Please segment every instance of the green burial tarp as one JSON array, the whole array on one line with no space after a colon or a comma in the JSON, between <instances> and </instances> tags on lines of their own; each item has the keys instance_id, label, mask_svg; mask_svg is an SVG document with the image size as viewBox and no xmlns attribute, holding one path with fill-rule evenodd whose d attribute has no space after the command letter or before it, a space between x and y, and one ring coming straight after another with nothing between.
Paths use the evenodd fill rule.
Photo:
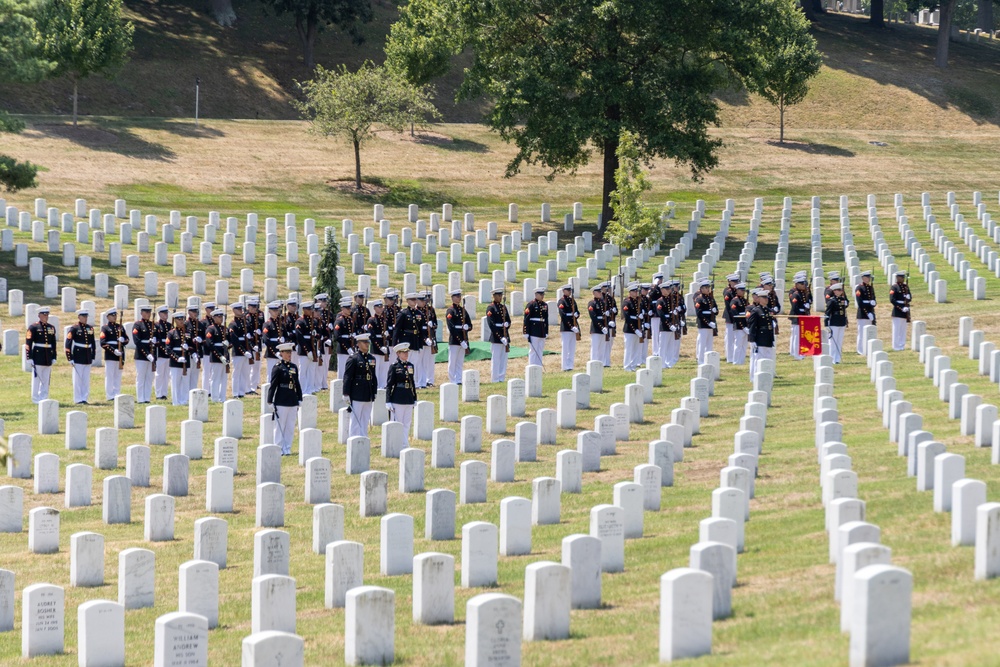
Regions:
<instances>
[{"instance_id":1,"label":"green burial tarp","mask_svg":"<svg viewBox=\"0 0 1000 667\"><path fill-rule=\"evenodd\" d=\"M481 342L471 342L472 351L466 357L466 361L489 360L492 356L491 343ZM439 350L435 358L435 363L447 363L448 359L448 345L444 343L439 343ZM517 347L512 345L509 354L508 359L514 359L528 356L528 347ZM557 354L556 352L549 350L544 350L545 355Z\"/></svg>"}]
</instances>

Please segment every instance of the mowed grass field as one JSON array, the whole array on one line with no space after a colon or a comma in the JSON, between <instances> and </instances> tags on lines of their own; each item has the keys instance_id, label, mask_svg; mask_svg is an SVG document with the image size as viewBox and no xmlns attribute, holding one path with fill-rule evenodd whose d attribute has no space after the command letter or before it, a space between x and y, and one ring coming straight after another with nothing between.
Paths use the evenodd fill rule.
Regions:
<instances>
[{"instance_id":1,"label":"mowed grass field","mask_svg":"<svg viewBox=\"0 0 1000 667\"><path fill-rule=\"evenodd\" d=\"M996 190L989 191L992 133L896 135L888 148L867 148L863 133L812 133L813 141L849 147L867 156L847 169L833 168L842 157L791 153L730 130L722 167L697 190L684 183L683 171L659 164L654 172L658 198L678 200L678 221L688 220L693 198L704 195L709 209L690 257L675 273L689 277L717 229L724 197L733 196L738 203L725 252L715 272L721 277L735 266L755 196L766 198L760 243L750 275L773 268L782 193L795 197L787 276L809 265L809 194L822 194L825 269L843 268L836 194L849 193L855 241L863 267L877 263L868 236L863 194L876 191L885 236L902 265L906 255L894 224L890 193L904 192L912 226L949 284L949 303L932 305L919 275L912 278L915 310L970 390L993 402L998 392L957 343L957 318L972 314L988 340L998 340L995 300L1000 281L989 275L986 301L975 302L924 233L918 207L920 191L931 191L935 211L954 241L944 204L945 189L956 190L967 217L972 217L971 189L982 189L990 212L997 212ZM739 558L732 618L714 623L713 653L692 665L842 665L847 663L848 637L839 633L839 609L833 600L834 567L828 563L812 415L813 363L788 359L786 326L779 340L778 370L744 552ZM212 123L222 137L171 137L173 158L149 164L139 158L32 135L14 138L46 153L50 166L41 190L9 199L24 208L36 194L63 208L79 195L106 212L118 192L134 207L162 217L174 207L205 221L208 209L242 217L249 209L270 216L290 211L316 217L320 228L354 216L356 232L370 216L370 201L303 184L321 172L340 173L348 165L329 147L308 137L299 123ZM864 359L848 352L835 374L835 395L868 520L878 524L895 563L914 572L912 658L923 665L996 665L997 583L973 581L973 549L950 547L950 515L933 513L930 493L918 493L881 422ZM724 366L700 434L675 469L675 486L664 489L662 511L645 513L645 537L626 543L626 571L603 577L604 609L572 612L571 640L523 644L524 665L656 664L660 576L686 564L729 454L750 386L745 367ZM43 581L66 586L66 655L38 660L39 665L76 663L76 606L90 599L117 599L117 553L137 545L156 552L156 606L126 614L129 665L151 663L154 618L177 608L177 568L193 556L193 522L205 515L205 478L221 428L221 406L213 405L205 431L205 459L191 462L190 496L178 499L174 542L149 544L142 541L143 498L160 490L163 455L179 451L180 424L188 409L169 406L168 446L153 448L151 489L133 489L131 526L104 526L101 520L101 482L108 472L94 470L94 506L63 511L59 554L28 554L27 533L0 535L3 567L17 572L17 588ZM555 226L536 222L540 201L552 202L556 221L576 201L587 202L585 221L576 231L594 229L596 173L591 169L548 184L539 172L510 182L499 179L504 150L475 127L447 126L442 133L487 145L491 156L471 150L443 160L441 147L402 142L371 157L374 170L395 185L412 183L412 197L431 211L447 200L483 220L506 220L506 201L520 201L523 220L535 220L535 234ZM561 524L534 528L531 556L500 559L498 591L522 597L524 568L533 561L560 560L563 537L588 532L590 507L612 501L615 482L632 480L632 467L647 462L647 446L688 391L695 372L693 337L685 339L680 366L664 373L664 383L616 456L602 458L602 472L585 474L583 494L563 494ZM483 590L456 590L456 624L427 628L411 624L411 576L379 576L379 519L358 516L359 477L344 475L344 446L336 444L336 420L321 393L319 424L324 433L323 452L333 463L332 500L346 507L345 538L365 544L365 582L396 590L396 656L401 665L463 664L465 602ZM229 566L220 573L220 627L209 634L211 664L238 661L241 639L250 634L255 455L260 400L245 400L234 515L222 515L229 523ZM306 639L306 664L343 664L344 611L323 608L324 558L311 552L312 508L304 503L304 473L294 457L282 460L293 578L297 581L297 632ZM559 430L557 446L540 446L537 463L518 463L516 483L489 484L487 504L458 506L457 526L479 519L499 523L499 501L508 496L531 497L531 479L554 475L556 451L576 447L576 434L620 401L634 375L620 370L620 339L601 394L592 394L590 409L578 411L578 429ZM913 352L890 352L899 388L947 451L966 455L966 476L987 481L991 501L1000 491L988 452L961 435ZM372 468L389 473L389 510L415 517L415 551L452 553L461 567L461 541L431 542L423 539L425 494L398 494L398 462L380 457L378 432L373 433ZM36 433L36 410L28 398L30 381L15 357L1 356L0 373L6 384L0 409L7 433ZM88 529L106 538L105 586L95 589L69 588L69 535ZM94 372L87 451L65 451L64 434L34 437L34 453L58 452L62 470L70 463L93 463L93 429L114 424L111 405L101 403L103 374ZM545 358L544 397L528 399L528 421L543 407L555 407L556 392L571 385L552 355ZM40 290L5 252L0 258L10 288L21 288L37 303ZM30 243L64 285L78 286L80 300L92 294L55 256ZM53 373L53 395L66 410L72 400L68 366L62 361ZM431 470L428 457L425 487L458 490L459 470ZM0 662L19 661L20 593L15 632L0 636ZM485 415L485 396L507 390L487 383L488 365L480 361L483 401L461 404L461 414ZM62 507L63 496L34 496L29 480L6 480L26 489L25 512L37 506ZM141 412L134 431L119 433L121 475L126 446L143 441ZM127 124L149 143L167 139L168 128ZM386 207L395 232L403 225L405 198ZM666 255L686 225L679 221L668 234L659 254ZM116 268L110 274L140 296L141 285ZM294 136L303 142L294 159L278 149ZM482 454L458 454L457 460L489 460L489 435ZM511 362L507 378L523 377L525 359ZM885 311L888 286L878 270L878 295ZM582 370L589 348L585 339L577 353L577 368ZM888 346L889 319L882 316L878 335ZM24 330L23 318L3 318L3 326ZM95 272L109 270L105 258L95 258ZM178 278L183 295L190 293L190 278ZM641 272L647 278L660 261L654 259ZM421 397L438 406L436 389ZM141 270L153 269L151 256L143 256ZM853 318L844 346L853 348ZM163 266L160 283L174 279ZM509 418L509 438L519 419ZM135 379L129 364L125 387ZM429 454L430 442L414 442ZM116 132L113 121L100 131Z\"/></svg>"}]
</instances>

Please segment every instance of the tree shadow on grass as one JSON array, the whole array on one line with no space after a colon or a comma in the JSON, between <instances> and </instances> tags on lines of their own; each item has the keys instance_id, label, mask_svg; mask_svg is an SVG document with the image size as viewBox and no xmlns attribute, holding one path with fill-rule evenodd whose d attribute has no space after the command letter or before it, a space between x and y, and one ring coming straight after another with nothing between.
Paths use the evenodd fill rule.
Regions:
<instances>
[{"instance_id":1,"label":"tree shadow on grass","mask_svg":"<svg viewBox=\"0 0 1000 667\"><path fill-rule=\"evenodd\" d=\"M163 123L159 128L177 136L195 138L220 138L226 136L226 133L216 128L207 126L202 123L196 128L192 119L191 121L168 121Z\"/></svg>"},{"instance_id":2,"label":"tree shadow on grass","mask_svg":"<svg viewBox=\"0 0 1000 667\"><path fill-rule=\"evenodd\" d=\"M413 141L418 144L437 147L446 150L455 152L488 153L490 149L486 144L477 141L464 139L452 138L443 139L433 135L428 136L424 135L418 135Z\"/></svg>"},{"instance_id":3,"label":"tree shadow on grass","mask_svg":"<svg viewBox=\"0 0 1000 667\"><path fill-rule=\"evenodd\" d=\"M785 142L781 143L775 140L767 140L767 144L774 147L798 151L814 155L825 155L837 157L854 157L856 154L851 150L828 144L814 143L810 142L786 140Z\"/></svg>"},{"instance_id":4,"label":"tree shadow on grass","mask_svg":"<svg viewBox=\"0 0 1000 667\"><path fill-rule=\"evenodd\" d=\"M348 196L357 201L395 207L406 206L410 204L416 204L421 207L437 207L446 202L456 207L462 205L457 197L448 192L432 190L415 180L388 179L371 175L363 181L363 187L360 191L353 187L354 181L334 180L326 182L329 191Z\"/></svg>"},{"instance_id":5,"label":"tree shadow on grass","mask_svg":"<svg viewBox=\"0 0 1000 667\"><path fill-rule=\"evenodd\" d=\"M112 127L104 128L89 124L84 124L74 127L69 123L34 123L26 134L30 136L33 132L48 138L65 139L92 150L115 153L138 159L160 161L173 161L176 157L176 153L165 145L143 139L130 129L123 127Z\"/></svg>"}]
</instances>

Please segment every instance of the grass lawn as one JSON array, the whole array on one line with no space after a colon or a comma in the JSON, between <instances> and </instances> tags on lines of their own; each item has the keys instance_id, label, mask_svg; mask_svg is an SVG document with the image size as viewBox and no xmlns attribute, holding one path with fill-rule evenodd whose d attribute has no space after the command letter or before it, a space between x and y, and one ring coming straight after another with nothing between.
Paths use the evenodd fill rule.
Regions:
<instances>
[{"instance_id":1,"label":"grass lawn","mask_svg":"<svg viewBox=\"0 0 1000 667\"><path fill-rule=\"evenodd\" d=\"M719 665L842 665L847 661L848 637L839 633L839 610L832 597L834 569L828 562L812 420L812 363L780 356L761 463L730 619L714 623L713 655L692 663ZM950 516L932 512L930 493L918 493L881 422L864 359L850 353L836 370L835 395L868 520L878 524L896 563L914 572L912 658L924 665L984 665L996 660L990 638L1000 617L997 582L974 582L972 549L950 547ZM912 225L928 253L933 250L917 211L920 190L932 190L935 210L954 241L943 205L945 188L954 189L971 215L971 187L987 188L989 152L973 134L950 137L951 169L934 172L930 139L899 134L895 159L871 157L856 172L820 170L806 177L804 164L845 158L795 154L795 168L774 158L793 154L733 132L728 140L745 148L743 159L767 163L770 188L749 182L746 167L717 172L698 193L673 190L683 176L662 165L656 170L658 194L679 201L678 219L686 221L695 195L711 202L691 256L675 273L690 276L716 230L723 197L737 197L737 212L717 275L735 267L754 194L767 195L759 249L750 273L772 269L782 192L796 196L787 275L808 267L810 249L807 193L851 194L854 235L862 267L875 263L861 193L904 191ZM655 664L657 657L659 575L685 565L728 457L750 387L745 368L725 366L700 431L663 496L663 510L645 514L645 537L626 543L626 572L603 577L604 609L573 612L569 641L523 644L525 665ZM17 588L42 581L66 586L66 656L40 659L39 664L66 665L76 662L76 607L85 600L117 598L117 553L128 547L151 548L157 556L156 607L126 614L129 664L149 664L154 619L177 608L177 568L193 555L192 522L204 516L205 477L221 427L221 407L213 405L205 431L205 459L191 462L190 496L177 499L175 541L148 545L142 538L143 497L161 487L162 457L177 450L185 408L168 407L168 446L153 448L151 489L133 489L131 526L103 526L100 508L102 471L94 471L94 507L62 511L60 553L43 557L27 553L27 533L0 535L3 567L17 572ZM67 155L40 194L65 207L77 193L109 211L113 192L124 192L130 205L163 216L173 207L204 217L209 209L237 216L252 208L273 216L288 210L316 216L320 227L348 214L367 221L370 203L292 185L298 175L274 147L303 128L292 123L246 124L274 160L240 160L248 172L220 168L236 158L237 123L217 123L224 137L182 140L217 146L215 171L191 158L158 162L166 186L133 182L136 158L75 148L96 161L88 164ZM687 339L679 367L666 372L644 417L598 472L585 474L583 493L563 495L561 524L534 528L531 556L500 559L498 591L522 597L524 566L539 560L560 560L562 538L589 531L589 508L612 501L613 483L632 480L632 467L647 461L647 446L684 395L695 372L693 338ZM336 444L336 420L321 393L319 423L333 468L332 499L346 508L345 538L365 544L365 582L396 590L396 656L403 665L463 664L465 601L482 590L456 590L456 625L415 628L411 621L411 576L379 577L379 520L358 517L358 477L344 475L344 447ZM220 573L220 628L209 634L211 664L238 661L241 639L249 634L254 522L254 477L259 401L246 399L234 515L222 515L229 523L229 566ZM342 664L344 611L323 609L324 559L311 553L311 507L304 503L304 475L296 458L282 460L293 578L297 581L297 632L306 638L306 664ZM477 152L462 156L469 179L459 185L460 163L433 188L460 195L480 219L504 219L507 200L522 201L522 219L534 219L543 191L556 219L577 199L588 202L583 229L593 229L594 199L583 196L598 181L595 172L547 184L539 175L512 182L476 175ZM933 257L949 285L950 303L931 304L919 276L914 277L915 310L970 390L990 401L997 391L957 343L957 317L972 314L988 340L998 338L992 299L975 303L942 257ZM518 463L516 483L489 484L487 504L458 506L457 526L477 519L499 523L499 500L511 496L531 497L531 479L554 474L556 451L575 447L576 435L622 399L632 375L616 368L605 371L604 392L592 395L591 409L578 411L578 428L559 430L557 446L540 446L537 463ZM1000 491L988 452L961 435L913 352L890 352L898 387L947 451L965 455L967 476L988 482L990 499ZM371 467L389 473L389 510L415 517L415 552L440 551L461 559L461 541L424 541L424 494L398 494L398 463L375 452ZM105 586L95 590L69 587L69 537L86 529L106 536ZM7 433L36 431L36 414L18 358L2 356L0 374L9 381L0 413ZM64 434L34 437L34 452L58 452L62 465L93 462L93 429L114 422L109 404L89 406L88 450L65 451ZM403 143L412 159L404 162L387 150L377 170L402 178L407 169L420 185L442 148ZM570 385L570 374L558 371L558 356L545 358L544 397L527 399L528 420ZM824 258L827 270L843 265L834 197L823 198ZM897 259L906 255L891 216L891 197L881 196L882 227ZM432 470L427 461L426 488L458 489L458 469ZM62 362L53 373L53 396L64 406L71 403L69 368ZM91 292L41 247L30 244L66 285L78 285L81 300ZM814 140L867 151L859 133L815 133ZM62 495L36 496L25 481L15 480L26 489L25 508L62 505ZM14 662L19 654L16 633L0 637L0 662ZM461 414L485 415L485 396L507 388L483 383L483 401L461 405ZM125 446L143 441L143 415L137 415L138 430L119 434L122 474ZM468 141L490 141L467 125L445 128ZM4 271L11 287L39 291L12 268ZM489 435L482 454L458 454L456 464L475 458L489 463ZM111 275L140 295L141 285L115 269ZM303 161L315 169L323 147L309 147ZM938 180L903 187L907 172ZM510 363L508 378L523 377L525 359ZM141 131L151 143L165 131L154 123ZM582 368L590 348L586 340L578 350L577 367ZM102 396L102 375L95 372L92 396ZM885 305L888 291L879 271L877 293ZM4 326L24 330L23 318L5 318ZM773 174L800 174L780 191L781 178ZM879 323L880 339L888 341L888 318ZM680 231L672 230L661 256L675 243ZM993 295L1000 283L990 275L986 294ZM109 270L105 258L95 258L95 271ZM182 294L190 293L190 278L179 278ZM438 210L444 199L428 198L427 208ZM779 351L787 350L787 328L779 339ZM29 134L14 141L49 142ZM402 208L392 207L388 215L399 222ZM642 272L647 277L659 262L654 260ZM420 395L436 404L437 391ZM74 164L85 173L71 179ZM988 211L998 208L987 193ZM475 363L484 375L488 362Z\"/></svg>"}]
</instances>

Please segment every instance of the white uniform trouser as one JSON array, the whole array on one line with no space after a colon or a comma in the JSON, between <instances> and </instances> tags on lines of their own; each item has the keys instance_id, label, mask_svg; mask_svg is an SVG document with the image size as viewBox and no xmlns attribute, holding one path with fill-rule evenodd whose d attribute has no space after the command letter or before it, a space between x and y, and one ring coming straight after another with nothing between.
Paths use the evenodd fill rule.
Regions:
<instances>
[{"instance_id":1,"label":"white uniform trouser","mask_svg":"<svg viewBox=\"0 0 1000 667\"><path fill-rule=\"evenodd\" d=\"M799 324L795 323L790 323L789 330L789 355L794 359L798 360L804 358L799 354L800 340L800 335Z\"/></svg>"},{"instance_id":2,"label":"white uniform trouser","mask_svg":"<svg viewBox=\"0 0 1000 667\"><path fill-rule=\"evenodd\" d=\"M603 365L603 349L605 344L604 335L597 333L599 334L590 333L591 347L590 361L601 361Z\"/></svg>"},{"instance_id":3,"label":"white uniform trouser","mask_svg":"<svg viewBox=\"0 0 1000 667\"><path fill-rule=\"evenodd\" d=\"M652 317L650 322L652 335L651 338L651 350L653 355L663 357L660 354L660 338L659 336L661 324L660 317Z\"/></svg>"},{"instance_id":4,"label":"white uniform trouser","mask_svg":"<svg viewBox=\"0 0 1000 667\"><path fill-rule=\"evenodd\" d=\"M275 421L274 440L274 444L279 446L283 455L289 455L292 451L292 444L297 420L298 406L274 406L277 417Z\"/></svg>"},{"instance_id":5,"label":"white uniform trouser","mask_svg":"<svg viewBox=\"0 0 1000 667\"><path fill-rule=\"evenodd\" d=\"M644 366L646 358L649 356L649 349L651 326L648 321L643 323L644 333L643 340L640 342L636 360L637 366Z\"/></svg>"},{"instance_id":6,"label":"white uniform trouser","mask_svg":"<svg viewBox=\"0 0 1000 667\"><path fill-rule=\"evenodd\" d=\"M375 371L378 389L384 389L386 385L388 371L391 364L385 360L383 355L379 354L376 357ZM461 380L461 375L459 375L459 380Z\"/></svg>"},{"instance_id":7,"label":"white uniform trouser","mask_svg":"<svg viewBox=\"0 0 1000 667\"><path fill-rule=\"evenodd\" d=\"M326 370L329 358L327 357L318 357L317 362L311 362L311 367L313 375L313 394L324 388L327 374ZM251 368L256 369L256 364Z\"/></svg>"},{"instance_id":8,"label":"white uniform trouser","mask_svg":"<svg viewBox=\"0 0 1000 667\"><path fill-rule=\"evenodd\" d=\"M210 362L204 364L209 367L209 374L208 379L210 384L208 388L212 402L221 403L226 400L226 380L227 376L224 363Z\"/></svg>"},{"instance_id":9,"label":"white uniform trouser","mask_svg":"<svg viewBox=\"0 0 1000 667\"><path fill-rule=\"evenodd\" d=\"M731 335L732 351L732 364L741 365L746 361L747 336L747 331L744 329L734 329Z\"/></svg>"},{"instance_id":10,"label":"white uniform trouser","mask_svg":"<svg viewBox=\"0 0 1000 667\"><path fill-rule=\"evenodd\" d=\"M325 353L318 372L318 388L324 390L329 389L329 366L330 356L332 353L332 346L327 346L325 349Z\"/></svg>"},{"instance_id":11,"label":"white uniform trouser","mask_svg":"<svg viewBox=\"0 0 1000 667\"><path fill-rule=\"evenodd\" d=\"M266 364L266 376L264 379L265 382L269 383L273 369L280 360L276 358L265 358Z\"/></svg>"},{"instance_id":12,"label":"white uniform trouser","mask_svg":"<svg viewBox=\"0 0 1000 667\"><path fill-rule=\"evenodd\" d=\"M857 323L857 333L856 350L858 354L864 356L866 355L865 344L867 339L866 334L866 328L870 326L875 326L869 319L859 319ZM905 339L905 333L904 335L904 341Z\"/></svg>"},{"instance_id":13,"label":"white uniform trouser","mask_svg":"<svg viewBox=\"0 0 1000 667\"><path fill-rule=\"evenodd\" d=\"M346 369L346 365L350 355L337 353L337 374L339 379L343 379ZM301 357L297 360L300 364L304 358L304 357Z\"/></svg>"},{"instance_id":14,"label":"white uniform trouser","mask_svg":"<svg viewBox=\"0 0 1000 667\"><path fill-rule=\"evenodd\" d=\"M503 344L497 343L491 343L491 350L492 354L491 359L491 382L495 383L505 381L506 375L508 355Z\"/></svg>"},{"instance_id":15,"label":"white uniform trouser","mask_svg":"<svg viewBox=\"0 0 1000 667\"><path fill-rule=\"evenodd\" d=\"M261 354L261 361L257 361L256 358L254 364L250 371L250 377L248 387L248 391L258 391L261 380L261 369L263 365L264 354Z\"/></svg>"},{"instance_id":16,"label":"white uniform trouser","mask_svg":"<svg viewBox=\"0 0 1000 667\"><path fill-rule=\"evenodd\" d=\"M714 329L700 328L697 331L696 358L699 365L704 363L704 355L713 349L713 337Z\"/></svg>"},{"instance_id":17,"label":"white uniform trouser","mask_svg":"<svg viewBox=\"0 0 1000 667\"><path fill-rule=\"evenodd\" d=\"M675 338L673 332L667 332L666 350L667 350L665 365L666 368L671 368L677 364L679 360L679 356L682 338Z\"/></svg>"},{"instance_id":18,"label":"white uniform trouser","mask_svg":"<svg viewBox=\"0 0 1000 667\"><path fill-rule=\"evenodd\" d=\"M639 340L637 334L629 333L624 333L623 368L626 370L634 370L637 366L635 361L639 353Z\"/></svg>"},{"instance_id":19,"label":"white uniform trouser","mask_svg":"<svg viewBox=\"0 0 1000 667\"><path fill-rule=\"evenodd\" d=\"M364 437L368 437L368 431L371 420L373 402L368 402L350 401L351 410L349 422L349 432L348 437L360 436Z\"/></svg>"},{"instance_id":20,"label":"white uniform trouser","mask_svg":"<svg viewBox=\"0 0 1000 667\"><path fill-rule=\"evenodd\" d=\"M89 401L90 381L91 364L76 363L71 365L74 403L79 403Z\"/></svg>"},{"instance_id":21,"label":"white uniform trouser","mask_svg":"<svg viewBox=\"0 0 1000 667\"><path fill-rule=\"evenodd\" d=\"M734 325L730 322L726 322L725 325L724 340L724 344L726 359L727 363L733 363L734 351L734 344L735 340L734 335Z\"/></svg>"},{"instance_id":22,"label":"white uniform trouser","mask_svg":"<svg viewBox=\"0 0 1000 667\"><path fill-rule=\"evenodd\" d=\"M106 399L109 401L113 400L117 395L121 393L121 386L122 370L119 366L119 360L113 361L105 361L105 385Z\"/></svg>"},{"instance_id":23,"label":"white uniform trouser","mask_svg":"<svg viewBox=\"0 0 1000 667\"><path fill-rule=\"evenodd\" d=\"M422 372L423 384L418 386L425 387L430 384L434 384L434 370L435 356L432 347L426 346L420 350L422 366Z\"/></svg>"},{"instance_id":24,"label":"white uniform trouser","mask_svg":"<svg viewBox=\"0 0 1000 667\"><path fill-rule=\"evenodd\" d=\"M208 361L206 355L206 361L203 363L200 381L201 381L201 388L207 391L211 391L212 373L212 364Z\"/></svg>"},{"instance_id":25,"label":"white uniform trouser","mask_svg":"<svg viewBox=\"0 0 1000 667\"><path fill-rule=\"evenodd\" d=\"M569 332L561 332L562 352L562 370L565 371L573 370L574 367L577 344L576 334L571 331Z\"/></svg>"},{"instance_id":26,"label":"white uniform trouser","mask_svg":"<svg viewBox=\"0 0 1000 667\"><path fill-rule=\"evenodd\" d=\"M613 345L615 338L614 334L604 344L604 354L603 361L605 367L611 367L611 360ZM612 330L612 335L614 332Z\"/></svg>"},{"instance_id":27,"label":"white uniform trouser","mask_svg":"<svg viewBox=\"0 0 1000 667\"><path fill-rule=\"evenodd\" d=\"M301 389L303 394L313 394L311 382L311 378L308 371L310 357L306 355L302 355L294 354L294 360L295 364L299 370L299 377ZM344 366L340 366L340 373L343 374ZM344 355L345 359L344 363L346 367L346 355Z\"/></svg>"},{"instance_id":28,"label":"white uniform trouser","mask_svg":"<svg viewBox=\"0 0 1000 667\"><path fill-rule=\"evenodd\" d=\"M184 376L184 368L173 368L170 369L170 381L172 400L172 405L188 405L188 396L189 386L188 377ZM193 369L188 372L193 372Z\"/></svg>"},{"instance_id":29,"label":"white uniform trouser","mask_svg":"<svg viewBox=\"0 0 1000 667\"><path fill-rule=\"evenodd\" d=\"M51 366L47 366L35 365L32 377L32 399L33 403L37 403L48 398L49 394L49 385L51 370Z\"/></svg>"},{"instance_id":30,"label":"white uniform trouser","mask_svg":"<svg viewBox=\"0 0 1000 667\"><path fill-rule=\"evenodd\" d=\"M674 333L663 329L654 340L654 348L656 355L661 357L663 367L667 367L668 358L667 354L669 338L670 339L674 338Z\"/></svg>"},{"instance_id":31,"label":"white uniform trouser","mask_svg":"<svg viewBox=\"0 0 1000 667\"><path fill-rule=\"evenodd\" d=\"M155 375L154 382L155 394L158 399L166 398L168 394L168 389L170 382L170 370L168 358L157 358L157 369Z\"/></svg>"},{"instance_id":32,"label":"white uniform trouser","mask_svg":"<svg viewBox=\"0 0 1000 667\"><path fill-rule=\"evenodd\" d=\"M541 366L543 362L543 357L545 338L536 336L527 336L527 340L529 345L528 364Z\"/></svg>"},{"instance_id":33,"label":"white uniform trouser","mask_svg":"<svg viewBox=\"0 0 1000 667\"><path fill-rule=\"evenodd\" d=\"M448 381L457 384L462 384L462 376L464 368L465 350L459 345L448 345ZM380 380L379 385L380 387L384 386L384 380ZM378 375L378 363L376 363L376 375Z\"/></svg>"},{"instance_id":34,"label":"white uniform trouser","mask_svg":"<svg viewBox=\"0 0 1000 667\"><path fill-rule=\"evenodd\" d=\"M152 363L145 360L136 360L136 400L141 403L145 403L150 401L151 397L153 378Z\"/></svg>"},{"instance_id":35,"label":"white uniform trouser","mask_svg":"<svg viewBox=\"0 0 1000 667\"><path fill-rule=\"evenodd\" d=\"M847 327L841 326L831 326L830 328L831 334L830 349L830 353L833 359L834 363L839 363L842 359L844 334Z\"/></svg>"},{"instance_id":36,"label":"white uniform trouser","mask_svg":"<svg viewBox=\"0 0 1000 667\"><path fill-rule=\"evenodd\" d=\"M751 358L749 368L749 376L752 382L758 363L761 359L775 359L775 348L773 347L755 346L755 349L751 353Z\"/></svg>"},{"instance_id":37,"label":"white uniform trouser","mask_svg":"<svg viewBox=\"0 0 1000 667\"><path fill-rule=\"evenodd\" d=\"M893 350L898 351L905 349L906 343L906 338L907 322L905 318L899 317L891 317L892 327L892 342Z\"/></svg>"},{"instance_id":38,"label":"white uniform trouser","mask_svg":"<svg viewBox=\"0 0 1000 667\"><path fill-rule=\"evenodd\" d=\"M240 354L232 356L231 373L231 390L233 398L242 398L245 394L244 381L246 374L248 363L247 358ZM304 386L303 393L308 393Z\"/></svg>"},{"instance_id":39,"label":"white uniform trouser","mask_svg":"<svg viewBox=\"0 0 1000 667\"><path fill-rule=\"evenodd\" d=\"M393 404L393 408L390 414L390 419L398 422L402 424L405 441L403 442L404 448L409 446L409 440L411 433L413 412L414 408L414 404L404 405Z\"/></svg>"},{"instance_id":40,"label":"white uniform trouser","mask_svg":"<svg viewBox=\"0 0 1000 667\"><path fill-rule=\"evenodd\" d=\"M189 369L188 370L188 375L184 377L185 382L184 391L184 405L188 404L188 395L191 390L198 388L198 383L201 375L200 370L202 369L197 368L197 362L194 356L192 356Z\"/></svg>"}]
</instances>

